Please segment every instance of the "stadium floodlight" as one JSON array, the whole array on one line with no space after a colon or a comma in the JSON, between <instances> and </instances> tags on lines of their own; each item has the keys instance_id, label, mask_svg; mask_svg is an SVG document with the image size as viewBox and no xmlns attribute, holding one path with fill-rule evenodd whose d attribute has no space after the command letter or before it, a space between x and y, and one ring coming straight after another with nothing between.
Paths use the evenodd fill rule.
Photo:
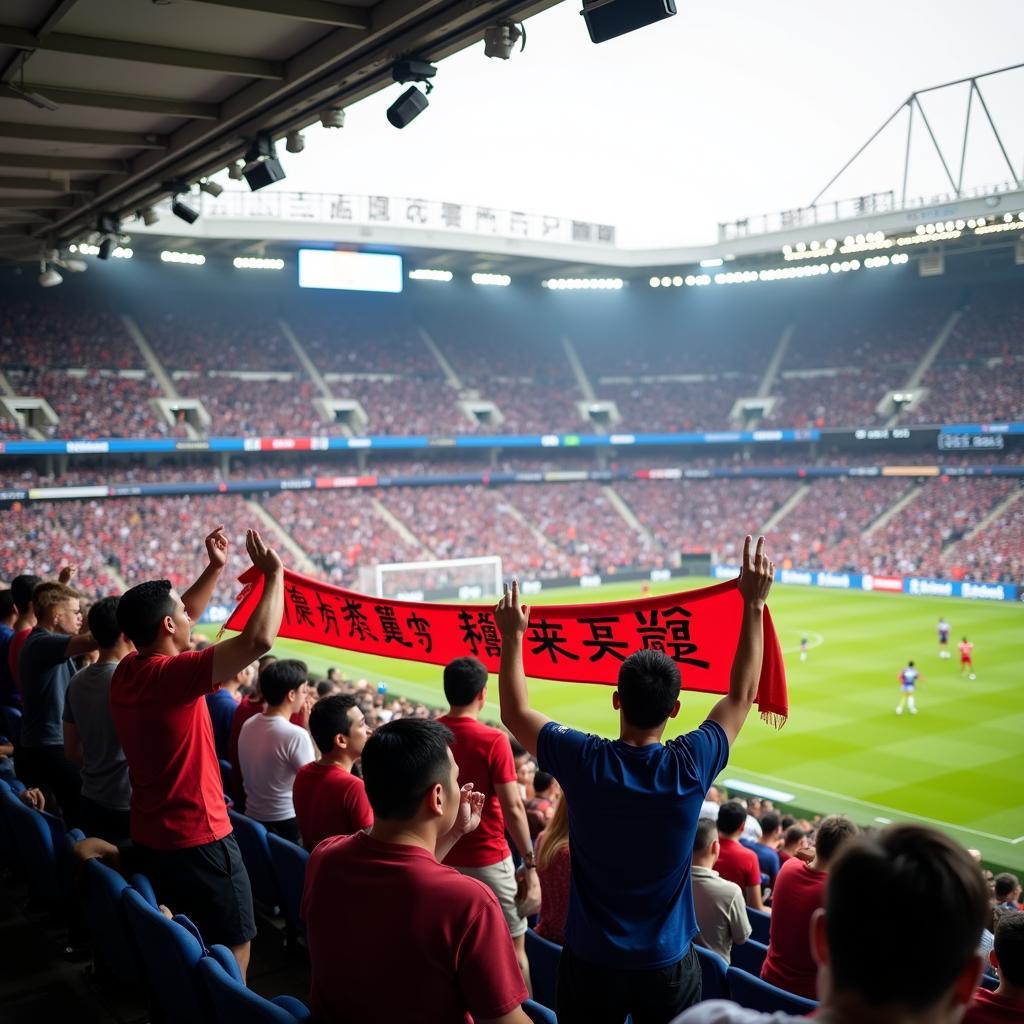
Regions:
<instances>
[{"instance_id":1,"label":"stadium floodlight","mask_svg":"<svg viewBox=\"0 0 1024 1024\"><path fill-rule=\"evenodd\" d=\"M252 192L284 179L286 174L276 154L276 148L273 140L267 133L261 133L250 145L245 155L246 162L241 172Z\"/></svg>"},{"instance_id":2,"label":"stadium floodlight","mask_svg":"<svg viewBox=\"0 0 1024 1024\"><path fill-rule=\"evenodd\" d=\"M223 186L216 182L207 179L203 179L199 183L200 190L215 199L219 197L224 191Z\"/></svg>"},{"instance_id":3,"label":"stadium floodlight","mask_svg":"<svg viewBox=\"0 0 1024 1024\"><path fill-rule=\"evenodd\" d=\"M581 13L585 20L592 42L597 44L641 28L677 14L675 0L583 0L583 9Z\"/></svg>"},{"instance_id":4,"label":"stadium floodlight","mask_svg":"<svg viewBox=\"0 0 1024 1024\"><path fill-rule=\"evenodd\" d=\"M660 287L660 277L652 276L649 280L649 286L652 288L656 288Z\"/></svg>"},{"instance_id":5,"label":"stadium floodlight","mask_svg":"<svg viewBox=\"0 0 1024 1024\"><path fill-rule=\"evenodd\" d=\"M542 287L552 290L620 290L624 285L622 278L553 278L541 281Z\"/></svg>"},{"instance_id":6,"label":"stadium floodlight","mask_svg":"<svg viewBox=\"0 0 1024 1024\"><path fill-rule=\"evenodd\" d=\"M88 268L86 261L72 257L66 257L59 261L61 266L65 269L74 273L85 272Z\"/></svg>"},{"instance_id":7,"label":"stadium floodlight","mask_svg":"<svg viewBox=\"0 0 1024 1024\"><path fill-rule=\"evenodd\" d=\"M172 202L171 211L175 216L189 224L195 223L199 216L199 212L194 209L183 202L179 196L175 196Z\"/></svg>"},{"instance_id":8,"label":"stadium floodlight","mask_svg":"<svg viewBox=\"0 0 1024 1024\"><path fill-rule=\"evenodd\" d=\"M250 256L244 256L233 258L233 266L237 269L270 270L280 270L284 269L285 261L279 258L270 258Z\"/></svg>"},{"instance_id":9,"label":"stadium floodlight","mask_svg":"<svg viewBox=\"0 0 1024 1024\"><path fill-rule=\"evenodd\" d=\"M116 245L115 238L108 236L100 243L97 254L99 259L104 260L109 260L113 254Z\"/></svg>"},{"instance_id":10,"label":"stadium floodlight","mask_svg":"<svg viewBox=\"0 0 1024 1024\"><path fill-rule=\"evenodd\" d=\"M453 273L449 270L445 270L426 268L417 268L410 271L408 275L410 279L415 280L438 282L446 283L452 281L453 277Z\"/></svg>"},{"instance_id":11,"label":"stadium floodlight","mask_svg":"<svg viewBox=\"0 0 1024 1024\"><path fill-rule=\"evenodd\" d=\"M502 21L489 26L484 31L485 57L509 60L518 41L520 44L520 53L525 49L526 38L525 27L510 21Z\"/></svg>"},{"instance_id":12,"label":"stadium floodlight","mask_svg":"<svg viewBox=\"0 0 1024 1024\"><path fill-rule=\"evenodd\" d=\"M700 260L699 264L701 268L714 268L721 267L724 262L722 258L707 258Z\"/></svg>"},{"instance_id":13,"label":"stadium floodlight","mask_svg":"<svg viewBox=\"0 0 1024 1024\"><path fill-rule=\"evenodd\" d=\"M472 283L478 285L487 286L506 287L511 284L511 278L509 275L488 273L473 273L471 277Z\"/></svg>"},{"instance_id":14,"label":"stadium floodlight","mask_svg":"<svg viewBox=\"0 0 1024 1024\"><path fill-rule=\"evenodd\" d=\"M329 129L344 128L346 112L344 108L339 106L333 106L324 109L319 112L319 116L322 126ZM290 152L298 152L302 150L293 150L289 149Z\"/></svg>"},{"instance_id":15,"label":"stadium floodlight","mask_svg":"<svg viewBox=\"0 0 1024 1024\"><path fill-rule=\"evenodd\" d=\"M53 287L59 285L63 282L63 278L54 267L48 265L45 261L40 261L40 274L37 282L44 288Z\"/></svg>"},{"instance_id":16,"label":"stadium floodlight","mask_svg":"<svg viewBox=\"0 0 1024 1024\"><path fill-rule=\"evenodd\" d=\"M143 221L146 226L151 226L159 221L159 216L153 207L146 207L138 210L137 217Z\"/></svg>"},{"instance_id":17,"label":"stadium floodlight","mask_svg":"<svg viewBox=\"0 0 1024 1024\"><path fill-rule=\"evenodd\" d=\"M131 259L134 255L133 249L123 246L117 246L114 250L112 255L116 259Z\"/></svg>"},{"instance_id":18,"label":"stadium floodlight","mask_svg":"<svg viewBox=\"0 0 1024 1024\"><path fill-rule=\"evenodd\" d=\"M243 176L244 162L239 160L240 161L235 161L229 166L228 171L229 179L237 181L242 179Z\"/></svg>"},{"instance_id":19,"label":"stadium floodlight","mask_svg":"<svg viewBox=\"0 0 1024 1024\"><path fill-rule=\"evenodd\" d=\"M292 131L287 134L286 139L286 152L294 154L301 153L305 147L305 139L302 133L298 131Z\"/></svg>"},{"instance_id":20,"label":"stadium floodlight","mask_svg":"<svg viewBox=\"0 0 1024 1024\"><path fill-rule=\"evenodd\" d=\"M200 266L205 264L206 260L205 255L197 253L163 250L160 255L161 262L183 265L187 265Z\"/></svg>"},{"instance_id":21,"label":"stadium floodlight","mask_svg":"<svg viewBox=\"0 0 1024 1024\"><path fill-rule=\"evenodd\" d=\"M430 105L426 95L414 86L410 86L388 109L386 115L388 121L396 128L403 129Z\"/></svg>"}]
</instances>

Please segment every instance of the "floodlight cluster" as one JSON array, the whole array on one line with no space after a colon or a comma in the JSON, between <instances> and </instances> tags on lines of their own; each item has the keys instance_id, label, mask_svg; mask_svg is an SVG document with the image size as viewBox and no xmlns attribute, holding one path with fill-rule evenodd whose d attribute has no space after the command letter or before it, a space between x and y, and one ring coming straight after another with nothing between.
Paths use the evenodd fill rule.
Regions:
<instances>
[{"instance_id":1,"label":"floodlight cluster","mask_svg":"<svg viewBox=\"0 0 1024 1024\"><path fill-rule=\"evenodd\" d=\"M932 243L937 241L952 240L961 237L963 230L955 227L955 222L947 222L954 226L947 230L940 225L937 229L934 225L928 225L933 231L922 231L923 226L919 225L915 231L914 235L901 236L896 239L896 245L901 246L914 245Z\"/></svg>"},{"instance_id":2,"label":"floodlight cluster","mask_svg":"<svg viewBox=\"0 0 1024 1024\"><path fill-rule=\"evenodd\" d=\"M1015 219L1013 214L1008 213L1003 215L1002 222L998 222L990 224L976 224L974 231L976 235L980 235L1010 231L1020 231L1024 230L1024 212L1020 212Z\"/></svg>"},{"instance_id":3,"label":"floodlight cluster","mask_svg":"<svg viewBox=\"0 0 1024 1024\"><path fill-rule=\"evenodd\" d=\"M410 271L408 276L412 280L428 281L446 283L451 282L453 278L453 273L449 270L426 268L417 268Z\"/></svg>"},{"instance_id":4,"label":"floodlight cluster","mask_svg":"<svg viewBox=\"0 0 1024 1024\"><path fill-rule=\"evenodd\" d=\"M552 290L621 290L625 282L620 278L553 278L541 281L542 287Z\"/></svg>"},{"instance_id":5,"label":"floodlight cluster","mask_svg":"<svg viewBox=\"0 0 1024 1024\"><path fill-rule=\"evenodd\" d=\"M167 263L202 266L206 262L206 258L204 254L177 251L163 250L160 254L161 261Z\"/></svg>"},{"instance_id":6,"label":"floodlight cluster","mask_svg":"<svg viewBox=\"0 0 1024 1024\"><path fill-rule=\"evenodd\" d=\"M909 256L905 253L896 253L891 256L883 255L868 257L864 260L863 265L866 269L871 269L894 265L901 265L909 262Z\"/></svg>"},{"instance_id":7,"label":"floodlight cluster","mask_svg":"<svg viewBox=\"0 0 1024 1024\"><path fill-rule=\"evenodd\" d=\"M100 246L86 242L73 244L68 247L69 253L76 253L80 255L89 255L94 256L100 254ZM118 245L112 248L110 255L115 258L120 259L131 259L134 255L134 251L132 248Z\"/></svg>"},{"instance_id":8,"label":"floodlight cluster","mask_svg":"<svg viewBox=\"0 0 1024 1024\"><path fill-rule=\"evenodd\" d=\"M508 287L511 283L510 275L489 273L481 273L473 273L471 279L473 284L478 285L487 286Z\"/></svg>"},{"instance_id":9,"label":"floodlight cluster","mask_svg":"<svg viewBox=\"0 0 1024 1024\"><path fill-rule=\"evenodd\" d=\"M271 258L248 256L242 256L233 258L233 266L237 269L268 270L280 270L284 269L285 261L279 258Z\"/></svg>"},{"instance_id":10,"label":"floodlight cluster","mask_svg":"<svg viewBox=\"0 0 1024 1024\"><path fill-rule=\"evenodd\" d=\"M784 258L788 261L815 259L830 256L834 253L837 243L835 239L830 238L822 242L815 240L808 242L799 242L792 245L784 245L782 250Z\"/></svg>"}]
</instances>

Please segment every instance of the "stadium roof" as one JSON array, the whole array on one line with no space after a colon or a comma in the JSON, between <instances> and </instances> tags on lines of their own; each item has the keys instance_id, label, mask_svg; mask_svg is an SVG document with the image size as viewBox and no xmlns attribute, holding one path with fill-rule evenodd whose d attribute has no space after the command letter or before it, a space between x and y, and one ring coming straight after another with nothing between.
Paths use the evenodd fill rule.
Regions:
<instances>
[{"instance_id":1,"label":"stadium roof","mask_svg":"<svg viewBox=\"0 0 1024 1024\"><path fill-rule=\"evenodd\" d=\"M0 260L36 259L44 248L57 247L94 228L101 213L127 216L169 194L168 181L194 182L240 158L258 132L269 132L276 138L318 120L318 112L327 106L346 106L392 83L391 66L401 57L415 55L436 61L481 39L485 27L499 20L519 21L553 5L558 0L346 0L151 0L4 0L0 18Z\"/></svg>"}]
</instances>

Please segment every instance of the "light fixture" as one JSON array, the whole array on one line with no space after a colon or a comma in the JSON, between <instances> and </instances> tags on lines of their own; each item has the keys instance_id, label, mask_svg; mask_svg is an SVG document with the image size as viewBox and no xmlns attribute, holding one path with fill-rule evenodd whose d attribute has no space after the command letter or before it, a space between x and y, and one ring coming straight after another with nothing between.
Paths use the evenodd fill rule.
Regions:
<instances>
[{"instance_id":1,"label":"light fixture","mask_svg":"<svg viewBox=\"0 0 1024 1024\"><path fill-rule=\"evenodd\" d=\"M478 285L487 286L508 287L511 283L510 275L489 273L473 273L471 277L472 283Z\"/></svg>"},{"instance_id":2,"label":"light fixture","mask_svg":"<svg viewBox=\"0 0 1024 1024\"><path fill-rule=\"evenodd\" d=\"M621 290L624 285L622 278L554 278L541 281L542 287L552 290Z\"/></svg>"},{"instance_id":3,"label":"light fixture","mask_svg":"<svg viewBox=\"0 0 1024 1024\"><path fill-rule=\"evenodd\" d=\"M223 193L224 189L219 183L206 179L199 181L199 187L201 191L209 195L213 198L217 198Z\"/></svg>"},{"instance_id":4,"label":"light fixture","mask_svg":"<svg viewBox=\"0 0 1024 1024\"><path fill-rule=\"evenodd\" d=\"M319 112L319 116L321 123L324 128L343 128L345 121L345 109L339 106L334 106L323 109Z\"/></svg>"},{"instance_id":5,"label":"light fixture","mask_svg":"<svg viewBox=\"0 0 1024 1024\"><path fill-rule=\"evenodd\" d=\"M493 24L487 27L484 32L485 54L488 58L496 58L508 60L515 48L516 43L521 41L520 52L525 49L526 35L524 27L513 22L504 21Z\"/></svg>"},{"instance_id":6,"label":"light fixture","mask_svg":"<svg viewBox=\"0 0 1024 1024\"><path fill-rule=\"evenodd\" d=\"M286 174L276 154L276 148L273 140L267 133L261 133L251 143L245 154L246 163L242 169L242 174L252 191L256 191L285 178Z\"/></svg>"},{"instance_id":7,"label":"light fixture","mask_svg":"<svg viewBox=\"0 0 1024 1024\"><path fill-rule=\"evenodd\" d=\"M202 254L197 253L163 250L160 255L161 261L167 263L201 266L206 263L206 257Z\"/></svg>"},{"instance_id":8,"label":"light fixture","mask_svg":"<svg viewBox=\"0 0 1024 1024\"><path fill-rule=\"evenodd\" d=\"M63 278L53 266L48 266L45 261L40 261L40 275L37 282L44 288L53 287L59 285L63 282Z\"/></svg>"},{"instance_id":9,"label":"light fixture","mask_svg":"<svg viewBox=\"0 0 1024 1024\"><path fill-rule=\"evenodd\" d=\"M73 273L85 272L88 268L86 261L73 257L67 257L60 260L60 265L65 269Z\"/></svg>"},{"instance_id":10,"label":"light fixture","mask_svg":"<svg viewBox=\"0 0 1024 1024\"><path fill-rule=\"evenodd\" d=\"M233 266L237 269L268 270L280 270L284 269L285 263L283 259L277 258L270 258L250 256L244 256L233 258Z\"/></svg>"},{"instance_id":11,"label":"light fixture","mask_svg":"<svg viewBox=\"0 0 1024 1024\"><path fill-rule=\"evenodd\" d=\"M403 129L430 105L427 96L432 90L433 86L431 80L436 74L438 69L427 61L417 58L410 58L396 62L392 69L392 74L395 81L401 83L413 82L425 84L425 93L411 85L387 110L387 119L395 128Z\"/></svg>"},{"instance_id":12,"label":"light fixture","mask_svg":"<svg viewBox=\"0 0 1024 1024\"><path fill-rule=\"evenodd\" d=\"M230 180L241 180L243 175L244 161L234 161L228 169L228 175Z\"/></svg>"},{"instance_id":13,"label":"light fixture","mask_svg":"<svg viewBox=\"0 0 1024 1024\"><path fill-rule=\"evenodd\" d=\"M445 270L425 268L418 268L410 271L408 276L412 280L420 280L446 283L452 281L453 277L453 273L449 270Z\"/></svg>"},{"instance_id":14,"label":"light fixture","mask_svg":"<svg viewBox=\"0 0 1024 1024\"><path fill-rule=\"evenodd\" d=\"M703 268L714 268L722 266L724 261L720 258L707 258L700 260L700 266Z\"/></svg>"},{"instance_id":15,"label":"light fixture","mask_svg":"<svg viewBox=\"0 0 1024 1024\"><path fill-rule=\"evenodd\" d=\"M301 132L297 131L292 131L287 134L286 141L286 151L294 154L301 153L305 147L305 139Z\"/></svg>"},{"instance_id":16,"label":"light fixture","mask_svg":"<svg viewBox=\"0 0 1024 1024\"><path fill-rule=\"evenodd\" d=\"M175 196L171 205L171 212L176 216L189 224L195 223L200 213L182 201L180 197Z\"/></svg>"},{"instance_id":17,"label":"light fixture","mask_svg":"<svg viewBox=\"0 0 1024 1024\"><path fill-rule=\"evenodd\" d=\"M138 211L137 217L143 221L146 226L151 226L159 221L159 216L153 207L146 207Z\"/></svg>"},{"instance_id":18,"label":"light fixture","mask_svg":"<svg viewBox=\"0 0 1024 1024\"><path fill-rule=\"evenodd\" d=\"M99 259L104 260L109 260L113 253L116 246L116 241L112 236L108 236L100 243L97 254Z\"/></svg>"},{"instance_id":19,"label":"light fixture","mask_svg":"<svg viewBox=\"0 0 1024 1024\"><path fill-rule=\"evenodd\" d=\"M583 0L583 9L581 13L585 20L592 42L599 43L633 31L676 14L675 0Z\"/></svg>"}]
</instances>

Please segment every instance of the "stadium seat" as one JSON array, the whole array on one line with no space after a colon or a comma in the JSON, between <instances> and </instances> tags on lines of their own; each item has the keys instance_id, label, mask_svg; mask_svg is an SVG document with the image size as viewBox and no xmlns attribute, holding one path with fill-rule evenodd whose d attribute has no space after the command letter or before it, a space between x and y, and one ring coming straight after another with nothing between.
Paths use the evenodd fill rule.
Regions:
<instances>
[{"instance_id":1,"label":"stadium seat","mask_svg":"<svg viewBox=\"0 0 1024 1024\"><path fill-rule=\"evenodd\" d=\"M995 991L998 987L999 983L999 979L997 977L987 974L983 974L979 984L981 988L991 991Z\"/></svg>"},{"instance_id":2,"label":"stadium seat","mask_svg":"<svg viewBox=\"0 0 1024 1024\"><path fill-rule=\"evenodd\" d=\"M0 734L5 736L17 747L20 742L22 713L19 709L8 706L0 706Z\"/></svg>"},{"instance_id":3,"label":"stadium seat","mask_svg":"<svg viewBox=\"0 0 1024 1024\"><path fill-rule=\"evenodd\" d=\"M540 936L532 929L526 931L525 947L529 965L534 997L536 1001L546 1007L554 1009L556 1005L558 963L561 955L562 947Z\"/></svg>"},{"instance_id":4,"label":"stadium seat","mask_svg":"<svg viewBox=\"0 0 1024 1024\"><path fill-rule=\"evenodd\" d=\"M700 963L702 975L702 999L729 999L727 976L729 965L719 954L699 945L693 945ZM738 948L734 945L733 949Z\"/></svg>"},{"instance_id":5,"label":"stadium seat","mask_svg":"<svg viewBox=\"0 0 1024 1024\"><path fill-rule=\"evenodd\" d=\"M767 945L752 938L741 944L734 944L732 948L731 961L732 965L759 977L768 949Z\"/></svg>"},{"instance_id":6,"label":"stadium seat","mask_svg":"<svg viewBox=\"0 0 1024 1024\"><path fill-rule=\"evenodd\" d=\"M527 1016L533 1024L557 1024L557 1017L553 1011L533 1000L527 1000L522 1007Z\"/></svg>"},{"instance_id":7,"label":"stadium seat","mask_svg":"<svg viewBox=\"0 0 1024 1024\"><path fill-rule=\"evenodd\" d=\"M748 920L751 926L752 932L751 936L754 940L767 946L769 939L771 914L751 907L747 907Z\"/></svg>"},{"instance_id":8,"label":"stadium seat","mask_svg":"<svg viewBox=\"0 0 1024 1024\"><path fill-rule=\"evenodd\" d=\"M61 847L64 830L61 820L47 813L33 810L16 797L10 787L4 786L0 797L3 801L7 820L13 837L17 855L25 874L32 899L54 912L60 909L66 889L60 867L58 851Z\"/></svg>"},{"instance_id":9,"label":"stadium seat","mask_svg":"<svg viewBox=\"0 0 1024 1024\"><path fill-rule=\"evenodd\" d=\"M273 833L268 833L267 837L272 865L276 883L282 902L282 908L290 929L295 936L305 936L305 925L301 918L300 911L309 854L305 849Z\"/></svg>"},{"instance_id":10,"label":"stadium seat","mask_svg":"<svg viewBox=\"0 0 1024 1024\"><path fill-rule=\"evenodd\" d=\"M779 1012L800 1016L805 1015L817 1008L818 1003L796 995L770 984L742 969L730 965L727 975L730 997L734 1001L745 1007L767 1013Z\"/></svg>"},{"instance_id":11,"label":"stadium seat","mask_svg":"<svg viewBox=\"0 0 1024 1024\"><path fill-rule=\"evenodd\" d=\"M121 893L130 885L121 875L97 859L91 859L85 862L83 870L86 920L93 937L94 959L108 967L119 980L127 984L138 985L144 969L139 948L120 901ZM156 909L155 900L151 905Z\"/></svg>"},{"instance_id":12,"label":"stadium seat","mask_svg":"<svg viewBox=\"0 0 1024 1024\"><path fill-rule=\"evenodd\" d=\"M267 831L263 825L248 817L230 809L228 813L234 829L234 833L249 877L254 900L260 903L272 913L276 913L281 903L281 896L276 881L271 857Z\"/></svg>"},{"instance_id":13,"label":"stadium seat","mask_svg":"<svg viewBox=\"0 0 1024 1024\"><path fill-rule=\"evenodd\" d=\"M196 970L212 1003L216 1024L294 1024L310 1020L309 1009L295 998L284 996L269 1000L252 991L228 972L220 960L208 955L198 962Z\"/></svg>"}]
</instances>

